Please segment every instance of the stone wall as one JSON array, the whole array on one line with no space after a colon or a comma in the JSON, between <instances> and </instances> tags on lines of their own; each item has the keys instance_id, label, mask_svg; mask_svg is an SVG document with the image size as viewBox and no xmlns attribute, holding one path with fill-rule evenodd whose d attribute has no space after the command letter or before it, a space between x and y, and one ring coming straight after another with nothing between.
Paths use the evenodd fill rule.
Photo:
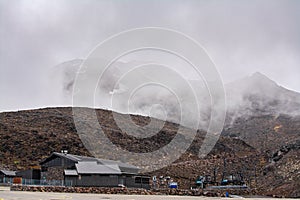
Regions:
<instances>
[{"instance_id":1,"label":"stone wall","mask_svg":"<svg viewBox=\"0 0 300 200\"><path fill-rule=\"evenodd\" d=\"M222 197L224 197L226 192L229 192L229 194L240 195L250 195L252 191L248 190L235 190L231 189L227 190L185 190L175 189L153 190L140 189L122 188L112 188L90 187L65 187L57 186L59 187L53 186L29 186L13 185L11 188L12 191L22 191L45 192L53 192L76 193L86 193L109 194L114 194L137 195L164 195L197 196Z\"/></svg>"}]
</instances>

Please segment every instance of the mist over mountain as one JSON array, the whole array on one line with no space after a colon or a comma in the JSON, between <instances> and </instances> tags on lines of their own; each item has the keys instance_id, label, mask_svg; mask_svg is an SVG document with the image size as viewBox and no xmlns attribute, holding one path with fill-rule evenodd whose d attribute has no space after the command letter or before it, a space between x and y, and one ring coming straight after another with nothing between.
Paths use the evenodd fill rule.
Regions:
<instances>
[{"instance_id":1,"label":"mist over mountain","mask_svg":"<svg viewBox=\"0 0 300 200\"><path fill-rule=\"evenodd\" d=\"M206 130L208 126L211 115L211 102L209 90L207 88L204 80L195 80L184 77L195 91L195 96L192 96L182 84L178 83L176 86L180 92L179 96L184 96L185 98L179 100L169 91L163 88L156 86L152 86L144 87L136 93L132 95L129 103L125 98L128 94L128 86L131 82L122 81L122 78L128 74L134 67L148 62L135 61L126 63L118 61L112 64L101 78L101 85L95 86L95 108L101 108L108 109L123 113L130 113L148 116L183 124L181 125L190 126L189 122L181 123L181 104L186 104L186 112L199 116L200 120L199 128ZM300 94L278 85L277 83L261 73L258 72L247 77L225 84L225 88L227 109L227 114L225 126L230 126L235 121L240 118L247 118L251 116L268 115L278 116L282 114L293 116L300 115ZM73 89L77 73L84 60L80 59L76 59L57 65L53 70L55 78L51 77L51 87L55 87L58 91L54 96L65 105L72 105L72 101ZM135 77L145 80L151 81L151 75L139 70L132 79L133 83ZM200 115L193 106L189 106L191 99L196 97L200 111ZM53 86L52 82L56 83Z\"/></svg>"},{"instance_id":2,"label":"mist over mountain","mask_svg":"<svg viewBox=\"0 0 300 200\"><path fill-rule=\"evenodd\" d=\"M149 175L171 175L184 188L189 188L191 181L201 174L210 174L217 166L218 170L217 177L220 181L222 176L224 157L228 163L227 171L234 173L242 171L248 184L256 178L255 188L260 195L275 195L289 197L299 197L299 186L300 180L299 166L300 136L299 94L282 87L261 73L255 74L225 85L227 105L228 106L226 123L219 139L210 153L204 158L198 158L199 151L207 134L204 130L198 130L197 134L189 148L180 158L170 165L152 173ZM129 134L135 131L134 127L129 125L131 120L137 125L141 126L141 134L153 131L159 127L145 128L154 119L138 115L126 115L107 110L112 109L119 112L140 113L175 122L180 120L178 103L169 91L154 86L145 88L137 94L133 95L128 111L128 105L121 101L128 91L128 84L136 83L134 78L131 82L118 81L131 67L141 63L136 61L132 63L120 62L113 64L102 79L102 85L95 87L95 107L107 109L95 109L98 121L110 141L119 148L132 152L151 152L161 148L170 142L176 134L183 141L188 140L193 130L176 124L155 119L159 125L164 124L156 135L146 138L137 138ZM23 169L34 166L50 152L66 149L75 154L84 155L96 155L102 158L117 160L127 159L123 155L119 156L115 151L106 152L101 149L105 142L100 139L90 141L100 149L93 151L88 150L89 145L84 144L74 123L74 115L72 106L65 108L51 108L14 112L0 113L0 126L1 156L0 165L8 169ZM83 60L78 59L63 63L55 67L49 85L49 92L59 91L54 98L65 104L72 104L73 89L76 75L82 71L77 72ZM201 110L201 122L199 129L206 129L210 118L210 96L203 80L188 80L196 92ZM183 85L175 83L178 88L178 96L185 96L180 103L187 104L188 112L195 113L195 109L188 104L191 97ZM82 136L92 136L95 131L92 126L87 128L82 122L85 132ZM136 79L152 79L151 74L143 73L139 70ZM110 101L113 95L117 95L115 104L111 107ZM137 166L148 166L148 162L144 161ZM81 108L83 112L91 111L89 108ZM126 130L120 127L120 123L126 126ZM119 118L119 124L115 119L116 114ZM134 160L124 160L130 162L138 162ZM178 131L181 126L184 131ZM162 159L163 165L166 160Z\"/></svg>"},{"instance_id":3,"label":"mist over mountain","mask_svg":"<svg viewBox=\"0 0 300 200\"><path fill-rule=\"evenodd\" d=\"M296 115L300 115L300 94L289 90L279 85L274 81L270 79L266 76L258 72L250 76L233 82L226 85L227 97L228 108L229 112L234 112L236 116L243 116L266 114L270 114L277 115L281 114Z\"/></svg>"}]
</instances>

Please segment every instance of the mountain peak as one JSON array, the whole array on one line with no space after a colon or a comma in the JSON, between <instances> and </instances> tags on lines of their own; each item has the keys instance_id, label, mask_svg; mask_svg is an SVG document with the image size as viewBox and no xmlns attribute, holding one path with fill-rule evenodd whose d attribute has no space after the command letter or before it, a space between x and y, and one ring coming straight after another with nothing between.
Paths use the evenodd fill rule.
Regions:
<instances>
[{"instance_id":1,"label":"mountain peak","mask_svg":"<svg viewBox=\"0 0 300 200\"><path fill-rule=\"evenodd\" d=\"M268 76L260 72L257 72L253 73L250 77L250 79L254 79L261 80L269 81L275 83L275 81L271 80Z\"/></svg>"},{"instance_id":2,"label":"mountain peak","mask_svg":"<svg viewBox=\"0 0 300 200\"><path fill-rule=\"evenodd\" d=\"M235 81L228 84L227 85L228 88L239 88L239 90L243 90L247 89L248 91L251 87L251 91L254 88L268 88L273 87L271 88L278 86L276 82L272 80L268 77L260 72L255 72L255 73L251 75L241 79Z\"/></svg>"},{"instance_id":3,"label":"mountain peak","mask_svg":"<svg viewBox=\"0 0 300 200\"><path fill-rule=\"evenodd\" d=\"M274 81L270 79L270 78L263 74L259 72L257 72L255 73L248 78L248 83L251 83L249 84L263 87L276 87L279 85Z\"/></svg>"},{"instance_id":4,"label":"mountain peak","mask_svg":"<svg viewBox=\"0 0 300 200\"><path fill-rule=\"evenodd\" d=\"M267 76L260 72L256 72L252 74L251 77L258 78L270 79L267 77Z\"/></svg>"}]
</instances>

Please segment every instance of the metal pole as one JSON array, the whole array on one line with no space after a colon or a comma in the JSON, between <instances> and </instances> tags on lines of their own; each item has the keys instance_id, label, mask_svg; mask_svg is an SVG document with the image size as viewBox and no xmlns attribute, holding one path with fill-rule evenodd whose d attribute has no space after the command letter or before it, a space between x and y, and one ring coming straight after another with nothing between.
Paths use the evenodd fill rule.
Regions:
<instances>
[{"instance_id":1,"label":"metal pole","mask_svg":"<svg viewBox=\"0 0 300 200\"><path fill-rule=\"evenodd\" d=\"M256 167L256 163L255 165L255 187L257 187L257 172L256 169L257 171Z\"/></svg>"},{"instance_id":2,"label":"metal pole","mask_svg":"<svg viewBox=\"0 0 300 200\"><path fill-rule=\"evenodd\" d=\"M226 164L226 160L224 157L223 162L223 168L222 181L223 181L225 177Z\"/></svg>"},{"instance_id":3,"label":"metal pole","mask_svg":"<svg viewBox=\"0 0 300 200\"><path fill-rule=\"evenodd\" d=\"M214 185L216 182L216 166L214 169Z\"/></svg>"}]
</instances>

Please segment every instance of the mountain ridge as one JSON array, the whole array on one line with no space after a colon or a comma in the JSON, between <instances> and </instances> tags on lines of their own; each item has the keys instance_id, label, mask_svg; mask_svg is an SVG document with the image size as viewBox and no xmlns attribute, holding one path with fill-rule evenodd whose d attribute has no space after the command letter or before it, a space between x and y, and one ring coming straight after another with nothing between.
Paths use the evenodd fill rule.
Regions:
<instances>
[{"instance_id":1,"label":"mountain ridge","mask_svg":"<svg viewBox=\"0 0 300 200\"><path fill-rule=\"evenodd\" d=\"M257 72L249 76L231 82L224 85L225 89L228 115L227 123L232 123L236 118L251 116L257 114L270 114L274 115L279 114L300 115L300 94L295 91L289 90L279 85L262 73ZM119 85L114 85L121 76L135 63L115 63L111 68L109 72L110 76L103 80L104 86L98 89L94 95L98 93L102 95L95 100L95 107L100 108L105 108L123 113L128 113L128 110L123 108L122 102L115 101L115 107L110 107L110 99L115 92L120 91L126 95L126 82ZM168 113L172 113L167 120L172 121L176 123L180 123L179 118L180 113L174 112L178 110L178 106L175 102L168 100L173 98L166 92L146 90L143 94L133 99L134 105L134 109L129 112L147 116L153 102L160 102ZM201 112L201 128L206 129L209 123L211 108L206 102L210 102L210 95L206 88L204 80L187 80L195 90ZM60 84L62 89L61 92L71 104L72 88L74 81L75 71L84 60L76 60L63 63L60 67L65 75L62 74L63 80ZM185 93L186 88L182 88L182 86L178 85L179 90L186 97L181 103L189 105L189 98L196 98ZM159 117L160 113L157 111L153 113L152 117ZM188 112L195 112L194 108L187 107ZM74 69L71 77L68 68ZM79 64L74 67L74 62ZM147 73L143 75L147 78ZM181 124L187 126L189 124Z\"/></svg>"},{"instance_id":2,"label":"mountain ridge","mask_svg":"<svg viewBox=\"0 0 300 200\"><path fill-rule=\"evenodd\" d=\"M153 171L147 175L170 175L184 188L189 188L192 180L200 175L211 174L214 168L218 169L216 180L220 181L224 169L223 164L224 157L228 163L227 173L235 173L240 171L245 175L247 182L253 180L255 168L258 181L253 187L257 188L258 194L278 195L278 191L287 196L300 197L300 192L296 185L300 179L299 173L300 163L296 162L299 157L300 150L294 147L293 141L300 139L300 118L282 115L278 117L270 116L254 116L250 119L240 119L228 129L225 128L222 135L212 151L203 160L198 157L199 150L206 133L198 129L197 135L187 152L172 164L159 170ZM33 167L52 152L67 149L71 153L86 156L92 156L94 152L88 152L78 135L73 121L72 108L52 108L6 113L0 113L0 141L1 167L9 169L24 169ZM177 134L188 134L188 129L181 133L177 132L179 125L167 121L163 129L159 131L157 138L141 140L128 135L120 129L114 121L112 111L96 109L98 119L109 139L120 148L135 152L150 152L167 144ZM149 122L149 117L133 115L131 119L141 127ZM286 153L275 163L269 162L279 154L283 146L293 147L293 149ZM111 155L97 155L100 157L108 159L118 160L111 151ZM247 136L255 133L255 137L248 137ZM262 138L264 143L260 145Z\"/></svg>"}]
</instances>

